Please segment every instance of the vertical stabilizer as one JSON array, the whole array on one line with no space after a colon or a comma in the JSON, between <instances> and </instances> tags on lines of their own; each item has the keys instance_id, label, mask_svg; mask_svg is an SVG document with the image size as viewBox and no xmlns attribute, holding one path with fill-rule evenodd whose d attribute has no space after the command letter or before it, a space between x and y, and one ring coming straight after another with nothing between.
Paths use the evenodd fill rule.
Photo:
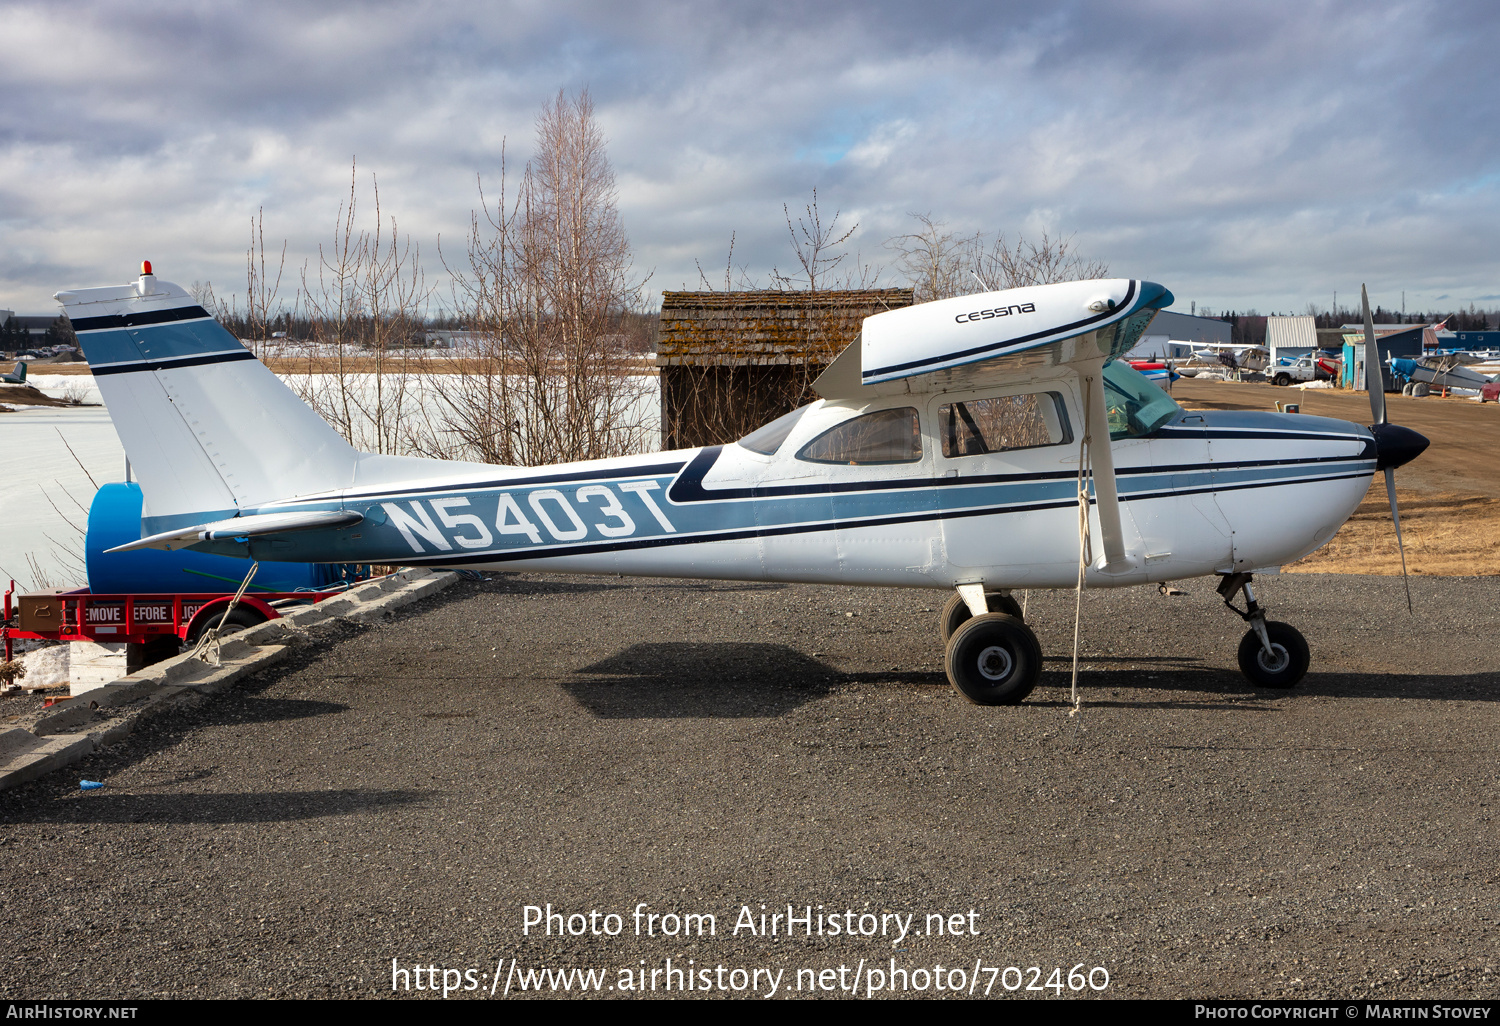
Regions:
<instances>
[{"instance_id":1,"label":"vertical stabilizer","mask_svg":"<svg viewBox=\"0 0 1500 1026\"><path fill-rule=\"evenodd\" d=\"M179 286L156 280L147 267L137 282L127 285L59 292L55 295L70 319L145 496L144 519L156 530L173 527L178 517L200 523L205 513L228 515L275 501L349 486L357 457L353 448Z\"/></svg>"}]
</instances>

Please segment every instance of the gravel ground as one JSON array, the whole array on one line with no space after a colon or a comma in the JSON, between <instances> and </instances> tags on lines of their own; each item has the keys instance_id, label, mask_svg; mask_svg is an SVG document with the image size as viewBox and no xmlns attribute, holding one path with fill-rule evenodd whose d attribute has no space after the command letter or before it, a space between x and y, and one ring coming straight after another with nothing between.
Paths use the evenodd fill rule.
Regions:
<instances>
[{"instance_id":1,"label":"gravel ground","mask_svg":"<svg viewBox=\"0 0 1500 1026\"><path fill-rule=\"evenodd\" d=\"M334 626L285 663L63 771L0 795L0 995L9 998L380 996L398 988L425 998L447 968L457 997L486 995L497 967L515 995L522 970L600 967L607 996L642 979L664 993L666 959L712 988L750 981L730 970L780 972L777 998L874 981L870 967L906 969L905 986L965 986L979 964L977 992L1051 998L1051 968L1108 969L1107 997L1497 997L1500 873L1495 855L1498 578L1414 580L1415 618L1410 618L1397 579L1302 575L1265 579L1259 591L1274 618L1300 625L1311 641L1313 671L1293 693L1254 691L1232 668L1242 627L1203 580L1176 598L1145 589L1084 595L1083 720L1067 716L1073 595L1033 594L1028 613L1050 658L1042 687L1021 707L976 708L946 685L935 627L941 593L518 575L459 585L380 627ZM768 916L789 904L886 930L882 937L733 932L742 906ZM621 916L619 936L524 934L526 905ZM637 903L648 913L713 913L714 936L634 936ZM79 777L105 781L104 790L79 793ZM902 939L891 915L915 916Z\"/></svg>"}]
</instances>

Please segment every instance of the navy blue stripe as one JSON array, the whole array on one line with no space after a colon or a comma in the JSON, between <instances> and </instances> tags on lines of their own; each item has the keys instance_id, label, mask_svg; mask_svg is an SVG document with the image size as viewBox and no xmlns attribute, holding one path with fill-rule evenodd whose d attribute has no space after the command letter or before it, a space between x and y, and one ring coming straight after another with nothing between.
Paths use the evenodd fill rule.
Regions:
<instances>
[{"instance_id":1,"label":"navy blue stripe","mask_svg":"<svg viewBox=\"0 0 1500 1026\"><path fill-rule=\"evenodd\" d=\"M207 318L211 315L202 307L195 305L164 310L146 311L117 315L75 318L70 320L75 332L80 332L105 329L115 329L185 320Z\"/></svg>"},{"instance_id":2,"label":"navy blue stripe","mask_svg":"<svg viewBox=\"0 0 1500 1026\"><path fill-rule=\"evenodd\" d=\"M1363 437L1354 432L1334 433L1292 430L1258 429L1239 430L1228 428L1205 429L1173 425L1159 428L1150 435L1137 437L1155 437L1159 435L1178 436L1191 439L1199 438L1232 440L1243 439L1258 439L1344 441L1352 441Z\"/></svg>"},{"instance_id":3,"label":"navy blue stripe","mask_svg":"<svg viewBox=\"0 0 1500 1026\"><path fill-rule=\"evenodd\" d=\"M1257 481L1231 485L1215 485L1198 488L1171 490L1120 496L1120 501L1126 502L1186 495L1223 492L1248 489L1308 484L1349 479L1373 477L1373 469L1367 472L1358 472L1292 479L1278 479Z\"/></svg>"},{"instance_id":4,"label":"navy blue stripe","mask_svg":"<svg viewBox=\"0 0 1500 1026\"><path fill-rule=\"evenodd\" d=\"M245 360L256 360L255 355L247 350L240 350L189 357L92 367L92 373L96 376L124 373L167 370L204 365Z\"/></svg>"},{"instance_id":5,"label":"navy blue stripe","mask_svg":"<svg viewBox=\"0 0 1500 1026\"><path fill-rule=\"evenodd\" d=\"M505 562L683 545L886 526L936 520L943 520L1076 507L1076 498L1063 500L962 510L930 511L899 516L790 525L766 528L750 528L718 533L687 536L657 536L618 542L606 542L538 549L505 550L453 559L436 556L405 559L405 564L446 567L469 564ZM1332 475L1289 481L1263 481L1229 486L1176 490L1120 497L1122 502L1148 500L1213 492L1296 485L1371 477L1372 471ZM1090 499L1090 505L1096 505L1098 500Z\"/></svg>"},{"instance_id":6,"label":"navy blue stripe","mask_svg":"<svg viewBox=\"0 0 1500 1026\"><path fill-rule=\"evenodd\" d=\"M1014 347L1051 336L1071 337L1063 333L1073 332L1112 318L1122 320L1131 313L1130 307L1136 295L1137 280L1132 279L1122 302L1114 309L1067 325L1057 326L1019 338L989 344L962 351L874 369L863 373L861 378L866 379L878 375L937 364L944 364L953 360L996 350Z\"/></svg>"},{"instance_id":7,"label":"navy blue stripe","mask_svg":"<svg viewBox=\"0 0 1500 1026\"><path fill-rule=\"evenodd\" d=\"M1024 472L949 478L922 477L859 482L828 482L806 485L766 485L740 488L706 489L702 482L722 451L722 445L703 448L693 459L667 491L668 499L677 504L735 499L746 499L877 491L890 491L938 487L942 488L1077 479L1077 471ZM1234 470L1302 465L1314 466L1343 463L1365 462L1373 459L1373 453L1363 452L1355 455L1215 462L1116 468L1117 477L1202 471L1228 472Z\"/></svg>"}]
</instances>

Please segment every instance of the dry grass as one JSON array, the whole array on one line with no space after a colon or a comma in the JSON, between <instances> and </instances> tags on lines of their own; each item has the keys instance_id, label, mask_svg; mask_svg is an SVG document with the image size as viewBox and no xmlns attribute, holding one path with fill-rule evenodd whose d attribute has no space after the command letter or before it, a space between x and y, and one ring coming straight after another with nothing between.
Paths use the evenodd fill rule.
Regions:
<instances>
[{"instance_id":1,"label":"dry grass","mask_svg":"<svg viewBox=\"0 0 1500 1026\"><path fill-rule=\"evenodd\" d=\"M1397 489L1408 569L1412 575L1447 576L1500 575L1500 499L1482 496L1446 494L1434 495ZM1284 569L1288 572L1303 572L1400 575L1401 563L1383 477L1378 474L1361 506L1325 547Z\"/></svg>"},{"instance_id":2,"label":"dry grass","mask_svg":"<svg viewBox=\"0 0 1500 1026\"><path fill-rule=\"evenodd\" d=\"M1500 408L1463 399L1415 398L1392 395L1385 397L1391 421L1417 430L1432 442L1428 451L1397 471L1398 491L1409 572L1428 576L1500 575L1500 478L1493 472L1500 447ZM1376 475L1363 503L1327 546L1285 569L1290 572L1311 572L1394 575L1402 571L1382 473ZM1185 379L1177 383L1177 399L1205 409L1273 410L1277 400L1301 402L1303 413L1367 424L1370 418L1369 398L1360 391L1279 389L1268 384L1210 383Z\"/></svg>"},{"instance_id":3,"label":"dry grass","mask_svg":"<svg viewBox=\"0 0 1500 1026\"><path fill-rule=\"evenodd\" d=\"M81 361L59 362L55 363L37 360L27 361L29 365L28 374L33 375L44 375L89 376L92 372L88 362Z\"/></svg>"},{"instance_id":4,"label":"dry grass","mask_svg":"<svg viewBox=\"0 0 1500 1026\"><path fill-rule=\"evenodd\" d=\"M63 399L52 398L31 385L6 385L0 385L0 399L6 403L21 406L41 406L56 407L78 405Z\"/></svg>"}]
</instances>

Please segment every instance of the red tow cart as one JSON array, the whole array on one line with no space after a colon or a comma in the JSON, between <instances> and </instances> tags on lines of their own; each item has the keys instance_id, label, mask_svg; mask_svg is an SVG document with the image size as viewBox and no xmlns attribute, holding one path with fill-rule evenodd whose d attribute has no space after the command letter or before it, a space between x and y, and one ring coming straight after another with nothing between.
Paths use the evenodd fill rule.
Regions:
<instances>
[{"instance_id":1,"label":"red tow cart","mask_svg":"<svg viewBox=\"0 0 1500 1026\"><path fill-rule=\"evenodd\" d=\"M12 659L12 638L75 641L149 646L169 641L194 643L205 629L218 625L234 596L222 593L164 594L94 594L87 589L49 590L17 595L14 579L4 596L4 618L0 625L5 661ZM229 614L229 626L249 627L281 616L277 606L319 602L345 593L345 585L332 590L244 594ZM148 658L141 665L157 660Z\"/></svg>"}]
</instances>

